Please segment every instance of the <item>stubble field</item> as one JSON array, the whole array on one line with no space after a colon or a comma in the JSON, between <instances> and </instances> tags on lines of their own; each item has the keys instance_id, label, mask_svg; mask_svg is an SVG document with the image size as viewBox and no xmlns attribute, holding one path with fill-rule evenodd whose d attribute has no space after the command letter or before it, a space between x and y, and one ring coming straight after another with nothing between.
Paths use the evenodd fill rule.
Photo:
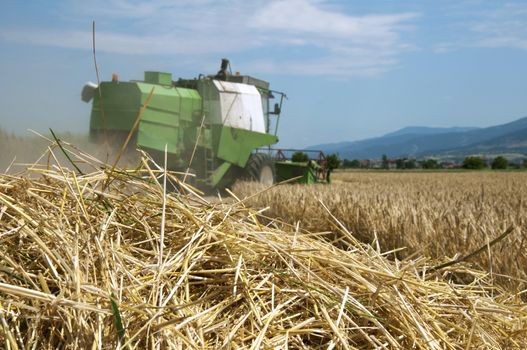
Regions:
<instances>
[{"instance_id":1,"label":"stubble field","mask_svg":"<svg viewBox=\"0 0 527 350\"><path fill-rule=\"evenodd\" d=\"M333 185L308 186L280 185L255 196L255 184L238 184L236 193L253 195L245 200L209 201L146 158L133 170L120 169L97 160L63 143L69 155L68 162L59 161L63 149L53 143L43 157L49 161L15 174L0 174L0 243L4 248L0 265L0 344L7 349L142 348L185 349L287 348L302 349L369 349L374 348L417 349L520 348L526 341L526 310L521 286L523 255L525 174L404 174L354 173L336 174ZM462 263L438 269L436 264L470 252L503 232L511 232L500 242L469 260L493 272L491 276ZM492 281L506 271L517 279L503 279L510 289ZM166 191L165 181L171 183L175 191ZM82 169L69 169L70 160ZM389 252L404 246L408 249Z\"/></svg>"},{"instance_id":2,"label":"stubble field","mask_svg":"<svg viewBox=\"0 0 527 350\"><path fill-rule=\"evenodd\" d=\"M266 215L311 231L325 231L338 232L339 228L332 216L361 241L380 246L381 251L396 250L395 255L400 259L422 255L435 259L447 261L465 256L486 245L485 249L467 261L488 272L490 277L511 288L522 288L527 277L526 229L527 209L525 198L527 191L527 173L521 172L415 172L411 173L383 172L357 172L335 172L332 185L301 186L297 185L280 185L247 200L250 205L260 208L268 207ZM235 192L242 198L259 191L258 185L247 183L236 184ZM502 239L492 242L506 232L510 232ZM330 239L336 239L329 233Z\"/></svg>"}]
</instances>

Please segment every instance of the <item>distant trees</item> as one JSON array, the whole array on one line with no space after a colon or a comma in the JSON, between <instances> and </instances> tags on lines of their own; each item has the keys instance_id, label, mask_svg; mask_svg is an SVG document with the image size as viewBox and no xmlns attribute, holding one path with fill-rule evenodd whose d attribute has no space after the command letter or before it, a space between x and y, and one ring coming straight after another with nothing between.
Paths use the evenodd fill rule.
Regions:
<instances>
[{"instance_id":1,"label":"distant trees","mask_svg":"<svg viewBox=\"0 0 527 350\"><path fill-rule=\"evenodd\" d=\"M415 159L410 159L405 162L405 168L408 169L415 169L417 168L417 164Z\"/></svg>"},{"instance_id":2,"label":"distant trees","mask_svg":"<svg viewBox=\"0 0 527 350\"><path fill-rule=\"evenodd\" d=\"M415 159L412 159L400 158L395 160L396 168L399 169L413 169L417 168L417 164Z\"/></svg>"},{"instance_id":3,"label":"distant trees","mask_svg":"<svg viewBox=\"0 0 527 350\"><path fill-rule=\"evenodd\" d=\"M440 161L440 159L434 158L417 159L405 157L390 159L387 155L383 154L381 159L360 160L356 159L351 160L345 159L340 162L342 168L385 169L391 169L395 168L399 170L424 169L457 169L461 168L475 170L486 168L499 169L516 169L527 168L527 159L523 159L512 162L503 156L497 156L491 159L487 159L481 156L466 156L463 160L456 158Z\"/></svg>"},{"instance_id":4,"label":"distant trees","mask_svg":"<svg viewBox=\"0 0 527 350\"><path fill-rule=\"evenodd\" d=\"M327 156L326 157L327 167L332 170L335 169L339 167L341 163L341 161L337 154L331 154Z\"/></svg>"},{"instance_id":5,"label":"distant trees","mask_svg":"<svg viewBox=\"0 0 527 350\"><path fill-rule=\"evenodd\" d=\"M337 154L331 154L327 156L326 157L326 162L327 168L326 181L331 184L331 174L333 170L339 167L341 163L341 161Z\"/></svg>"},{"instance_id":6,"label":"distant trees","mask_svg":"<svg viewBox=\"0 0 527 350\"><path fill-rule=\"evenodd\" d=\"M297 151L292 155L291 160L294 162L307 162L309 159L308 155L305 153L301 151Z\"/></svg>"},{"instance_id":7,"label":"distant trees","mask_svg":"<svg viewBox=\"0 0 527 350\"><path fill-rule=\"evenodd\" d=\"M462 167L466 169L470 169L475 170L483 169L486 165L484 161L481 157L475 156L469 156L464 159Z\"/></svg>"},{"instance_id":8,"label":"distant trees","mask_svg":"<svg viewBox=\"0 0 527 350\"><path fill-rule=\"evenodd\" d=\"M384 169L388 169L389 167L389 162L388 158L386 154L383 154L382 157L382 168Z\"/></svg>"},{"instance_id":9,"label":"distant trees","mask_svg":"<svg viewBox=\"0 0 527 350\"><path fill-rule=\"evenodd\" d=\"M425 169L436 169L440 167L436 159L427 159L422 162L422 168Z\"/></svg>"},{"instance_id":10,"label":"distant trees","mask_svg":"<svg viewBox=\"0 0 527 350\"><path fill-rule=\"evenodd\" d=\"M498 156L494 158L491 165L492 169L507 169L508 165L508 161L505 157L501 156Z\"/></svg>"},{"instance_id":11,"label":"distant trees","mask_svg":"<svg viewBox=\"0 0 527 350\"><path fill-rule=\"evenodd\" d=\"M359 168L361 167L361 163L359 160L355 159L351 160L345 159L342 161L341 167L344 168Z\"/></svg>"}]
</instances>

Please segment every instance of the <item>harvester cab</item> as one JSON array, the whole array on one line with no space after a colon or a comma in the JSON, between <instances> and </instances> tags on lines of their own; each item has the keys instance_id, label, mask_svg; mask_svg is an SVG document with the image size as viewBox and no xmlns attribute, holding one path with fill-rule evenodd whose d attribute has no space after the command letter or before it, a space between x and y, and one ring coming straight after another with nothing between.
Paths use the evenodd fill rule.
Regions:
<instances>
[{"instance_id":1,"label":"harvester cab","mask_svg":"<svg viewBox=\"0 0 527 350\"><path fill-rule=\"evenodd\" d=\"M93 141L111 140L120 146L130 133L132 147L143 149L157 162L162 163L167 149L168 168L183 172L190 168L195 175L195 184L202 188L221 188L231 185L237 178L248 178L272 185L276 179L275 165L269 152L254 152L260 149L268 149L279 141L277 135L280 114L285 94L271 89L268 82L247 75L231 74L229 60L223 58L220 70L216 75L201 75L197 78L172 80L172 74L163 72L145 72L144 80L124 82L115 77L98 85L91 83L85 84L81 95L85 102L93 101L90 122L90 136ZM277 101L271 110L270 105L273 99Z\"/></svg>"}]
</instances>

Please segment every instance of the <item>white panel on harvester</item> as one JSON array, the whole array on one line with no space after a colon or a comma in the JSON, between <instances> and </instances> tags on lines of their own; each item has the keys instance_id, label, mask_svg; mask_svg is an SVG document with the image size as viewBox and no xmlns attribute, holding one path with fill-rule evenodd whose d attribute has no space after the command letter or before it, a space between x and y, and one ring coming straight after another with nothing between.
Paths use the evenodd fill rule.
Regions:
<instances>
[{"instance_id":1,"label":"white panel on harvester","mask_svg":"<svg viewBox=\"0 0 527 350\"><path fill-rule=\"evenodd\" d=\"M215 80L214 83L219 92L220 98L221 114L222 124L230 127L265 133L265 120L263 112L261 96L256 87L252 85Z\"/></svg>"}]
</instances>

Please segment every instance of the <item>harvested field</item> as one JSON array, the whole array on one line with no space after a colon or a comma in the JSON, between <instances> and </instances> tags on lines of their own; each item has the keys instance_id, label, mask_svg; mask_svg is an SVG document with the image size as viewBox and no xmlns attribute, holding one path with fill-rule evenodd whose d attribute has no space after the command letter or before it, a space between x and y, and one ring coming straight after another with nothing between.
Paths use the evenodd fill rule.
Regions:
<instances>
[{"instance_id":1,"label":"harvested field","mask_svg":"<svg viewBox=\"0 0 527 350\"><path fill-rule=\"evenodd\" d=\"M527 276L527 224L527 172L440 172L436 173L422 172L405 173L385 172L343 172L334 174L334 184L313 186L281 185L248 200L254 207L269 207L266 215L294 224L299 221L302 228L312 231L336 230L332 214L355 236L362 242L379 244L382 250L407 248L397 252L399 259L417 254L439 259L450 259L466 255L498 237L511 226L515 229L500 242L469 260L510 288L524 289ZM259 189L255 184L239 183L234 191L241 197L255 193ZM499 277L500 273L514 278ZM321 203L328 207L327 212Z\"/></svg>"},{"instance_id":2,"label":"harvested field","mask_svg":"<svg viewBox=\"0 0 527 350\"><path fill-rule=\"evenodd\" d=\"M403 261L390 261L379 251L359 242L344 228L339 230L341 237L337 245L329 244L324 234L310 233L279 223L263 224L258 212L239 202L210 204L161 170L144 167L135 171L112 170L80 153L75 155L93 165L93 172L82 175L59 166L49 168L37 167L23 174L0 176L0 243L3 248L0 266L0 343L7 349L106 348L168 349L267 348L294 349L335 348L453 349L480 348L521 348L526 340L527 308L517 293L510 293L488 283L484 273L471 270L461 264L432 272L433 260L417 257ZM474 276L471 284L456 284L447 277L456 271ZM166 193L162 184L167 177L188 194Z\"/></svg>"}]
</instances>

